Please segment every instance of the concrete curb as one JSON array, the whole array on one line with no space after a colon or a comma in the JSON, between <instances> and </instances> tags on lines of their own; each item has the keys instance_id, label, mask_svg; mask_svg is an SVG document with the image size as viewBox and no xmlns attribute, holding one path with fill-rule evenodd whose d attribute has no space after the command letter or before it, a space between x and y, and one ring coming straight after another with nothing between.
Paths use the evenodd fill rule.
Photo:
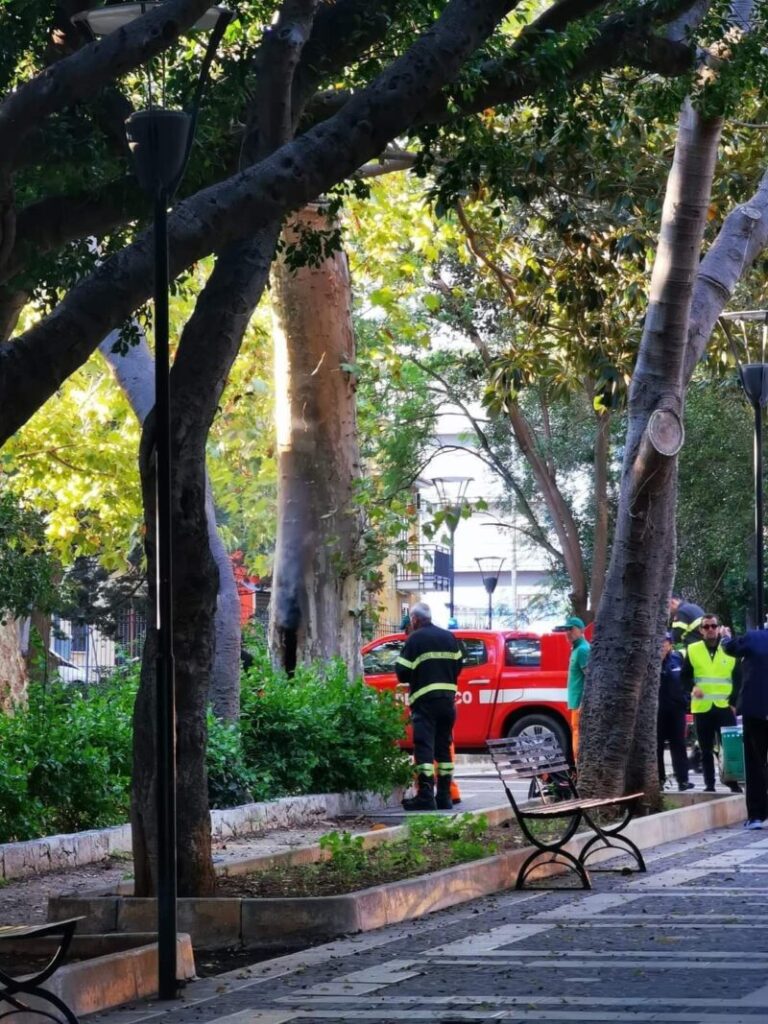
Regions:
<instances>
[{"instance_id":1,"label":"concrete curb","mask_svg":"<svg viewBox=\"0 0 768 1024\"><path fill-rule=\"evenodd\" d=\"M57 995L79 1016L114 1007L137 999L151 997L157 992L157 944L155 943L62 966L42 987ZM195 977L195 966L191 942L189 934L178 934L177 939L177 977L181 980L189 980ZM39 1024L40 1013L13 1013L13 1019L16 1024ZM50 1012L52 1007L43 1000L30 997L26 1000L30 1006Z\"/></svg>"},{"instance_id":2,"label":"concrete curb","mask_svg":"<svg viewBox=\"0 0 768 1024\"><path fill-rule=\"evenodd\" d=\"M332 897L268 899L179 899L179 927L191 934L194 945L211 947L237 945L266 949L300 945L308 940L329 939L345 933L365 931L414 918L510 887L531 848L522 848L399 882L389 883L350 894ZM730 825L745 817L744 797L740 796L709 799L633 821L625 832L643 850L710 829ZM155 900L114 895L95 897L60 897L49 901L49 919L86 915L80 932L129 931L152 931L155 914ZM566 848L577 854L590 836L581 833ZM544 865L536 877L563 872L561 864ZM608 849L589 859L591 865L616 853ZM390 839L395 829L387 829Z\"/></svg>"},{"instance_id":3,"label":"concrete curb","mask_svg":"<svg viewBox=\"0 0 768 1024\"><path fill-rule=\"evenodd\" d=\"M326 794L289 797L210 812L213 839L230 838L267 828L280 828L310 825L324 819L377 811L400 804L401 790L385 800L376 794L361 793ZM50 871L96 863L115 855L131 853L131 826L127 824L114 827L71 834L57 835L15 843L0 844L0 880L8 881Z\"/></svg>"}]
</instances>

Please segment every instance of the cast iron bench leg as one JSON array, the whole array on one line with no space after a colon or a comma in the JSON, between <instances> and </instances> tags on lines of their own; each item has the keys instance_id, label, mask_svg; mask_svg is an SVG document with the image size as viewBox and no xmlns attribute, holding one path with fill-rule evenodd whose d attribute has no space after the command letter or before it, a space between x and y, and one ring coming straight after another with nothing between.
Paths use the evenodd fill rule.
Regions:
<instances>
[{"instance_id":1,"label":"cast iron bench leg","mask_svg":"<svg viewBox=\"0 0 768 1024\"><path fill-rule=\"evenodd\" d=\"M584 846L580 852L579 859L582 865L586 862L587 858L595 852L598 847L615 849L628 854L633 857L637 865L637 870L642 873L647 871L646 865L641 852L635 843L626 836L621 833L633 816L633 808L628 806L625 810L622 820L616 825L609 827L600 826L584 811L584 818L595 833Z\"/></svg>"},{"instance_id":2,"label":"cast iron bench leg","mask_svg":"<svg viewBox=\"0 0 768 1024\"><path fill-rule=\"evenodd\" d=\"M21 1011L44 1017L61 1024L61 1018L46 1010L30 1006L20 1001L17 996L32 996L49 1003L58 1010L68 1024L79 1024L78 1018L59 996L41 987L43 982L52 976L61 964L67 952L76 928L77 921L66 921L57 931L61 931L61 940L55 953L44 969L26 980L14 978L0 969L0 1004L6 1002L15 1009L0 1013L0 1020Z\"/></svg>"}]
</instances>

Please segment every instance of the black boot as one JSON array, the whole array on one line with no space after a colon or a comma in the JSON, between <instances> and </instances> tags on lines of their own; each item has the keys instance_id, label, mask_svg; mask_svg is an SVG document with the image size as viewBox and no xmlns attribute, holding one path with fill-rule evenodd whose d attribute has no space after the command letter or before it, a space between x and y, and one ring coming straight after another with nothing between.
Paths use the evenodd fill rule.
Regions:
<instances>
[{"instance_id":1,"label":"black boot","mask_svg":"<svg viewBox=\"0 0 768 1024\"><path fill-rule=\"evenodd\" d=\"M439 775L437 781L436 804L437 809L442 810L451 810L453 807L453 802L450 791L451 787L452 775Z\"/></svg>"},{"instance_id":2,"label":"black boot","mask_svg":"<svg viewBox=\"0 0 768 1024\"><path fill-rule=\"evenodd\" d=\"M431 777L419 774L418 779L418 786L416 795L414 797L402 800L402 805L405 811L437 811L437 806L434 795L433 779Z\"/></svg>"}]
</instances>

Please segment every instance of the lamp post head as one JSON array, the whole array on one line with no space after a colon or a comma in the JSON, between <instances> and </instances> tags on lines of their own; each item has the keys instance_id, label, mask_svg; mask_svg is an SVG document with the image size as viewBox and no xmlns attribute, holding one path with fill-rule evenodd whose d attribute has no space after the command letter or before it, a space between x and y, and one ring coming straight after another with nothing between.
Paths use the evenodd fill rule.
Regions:
<instances>
[{"instance_id":1,"label":"lamp post head","mask_svg":"<svg viewBox=\"0 0 768 1024\"><path fill-rule=\"evenodd\" d=\"M104 6L78 12L72 16L71 21L86 27L94 37L102 37L125 27L139 17L163 6L163 0L143 0L143 2L129 2L108 4ZM230 19L233 13L223 6L217 5L209 8L187 31L209 31L215 28L220 16L227 15Z\"/></svg>"},{"instance_id":2,"label":"lamp post head","mask_svg":"<svg viewBox=\"0 0 768 1024\"><path fill-rule=\"evenodd\" d=\"M444 512L450 513L445 522L451 534L455 533L462 510L467 503L467 492L469 485L473 482L473 478L462 476L447 476L432 479L432 483L437 492L439 503Z\"/></svg>"},{"instance_id":3,"label":"lamp post head","mask_svg":"<svg viewBox=\"0 0 768 1024\"><path fill-rule=\"evenodd\" d=\"M747 363L739 366L741 384L746 396L752 405L764 407L768 404L768 363Z\"/></svg>"},{"instance_id":4,"label":"lamp post head","mask_svg":"<svg viewBox=\"0 0 768 1024\"><path fill-rule=\"evenodd\" d=\"M184 111L156 108L135 112L126 120L126 134L138 180L143 192L157 199L164 193L170 193L183 174L187 156L192 117Z\"/></svg>"},{"instance_id":5,"label":"lamp post head","mask_svg":"<svg viewBox=\"0 0 768 1024\"><path fill-rule=\"evenodd\" d=\"M768 402L768 309L733 311L721 314L719 322L727 338L738 369L741 384L747 398L754 408L763 408ZM754 331L757 327L761 339L759 343L749 337ZM733 328L734 324L740 327L742 337L738 337Z\"/></svg>"},{"instance_id":6,"label":"lamp post head","mask_svg":"<svg viewBox=\"0 0 768 1024\"><path fill-rule=\"evenodd\" d=\"M134 113L126 120L126 132L140 186L151 198L171 197L181 181L190 155L197 117L204 89L215 52L233 13L225 6L211 6L187 31L210 31L210 37L197 82L190 111L169 110L152 102L152 68L148 66L149 98L148 109ZM141 2L120 2L79 12L72 16L72 22L83 27L92 39L108 35L125 27L141 16L163 7L163 0L141 0ZM161 94L165 96L164 63L161 67Z\"/></svg>"},{"instance_id":7,"label":"lamp post head","mask_svg":"<svg viewBox=\"0 0 768 1024\"><path fill-rule=\"evenodd\" d=\"M493 594L497 586L502 567L505 561L505 557L491 556L482 556L474 558L479 567L484 588L489 595Z\"/></svg>"}]
</instances>

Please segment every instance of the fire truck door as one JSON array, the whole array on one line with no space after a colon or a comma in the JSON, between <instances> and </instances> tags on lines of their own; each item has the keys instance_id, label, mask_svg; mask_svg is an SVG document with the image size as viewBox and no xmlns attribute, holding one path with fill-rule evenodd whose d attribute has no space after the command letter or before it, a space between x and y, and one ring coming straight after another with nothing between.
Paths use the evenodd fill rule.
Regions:
<instances>
[{"instance_id":1,"label":"fire truck door","mask_svg":"<svg viewBox=\"0 0 768 1024\"><path fill-rule=\"evenodd\" d=\"M464 637L459 640L464 652L464 660L459 679L459 690L457 696L457 721L454 733L456 746L482 746L487 737L497 692L500 666L496 664L496 649L487 639L480 637Z\"/></svg>"}]
</instances>

